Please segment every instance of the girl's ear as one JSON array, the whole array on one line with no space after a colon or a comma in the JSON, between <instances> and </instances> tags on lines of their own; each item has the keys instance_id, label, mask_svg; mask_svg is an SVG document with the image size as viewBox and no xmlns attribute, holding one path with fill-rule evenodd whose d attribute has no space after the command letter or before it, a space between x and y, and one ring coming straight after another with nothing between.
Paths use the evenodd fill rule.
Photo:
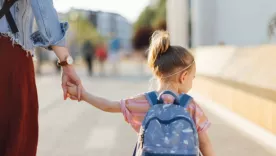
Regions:
<instances>
[{"instance_id":1,"label":"girl's ear","mask_svg":"<svg viewBox=\"0 0 276 156\"><path fill-rule=\"evenodd\" d=\"M188 71L184 71L180 74L179 81L182 85L183 84L188 75Z\"/></svg>"}]
</instances>

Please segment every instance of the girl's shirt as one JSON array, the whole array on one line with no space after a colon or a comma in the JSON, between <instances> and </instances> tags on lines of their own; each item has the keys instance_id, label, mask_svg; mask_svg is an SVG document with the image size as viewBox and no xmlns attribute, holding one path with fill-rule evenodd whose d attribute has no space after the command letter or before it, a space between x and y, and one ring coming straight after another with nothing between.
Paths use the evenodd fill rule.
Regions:
<instances>
[{"instance_id":1,"label":"girl's shirt","mask_svg":"<svg viewBox=\"0 0 276 156\"><path fill-rule=\"evenodd\" d=\"M126 123L127 122L133 127L136 132L139 132L142 122L150 106L149 102L144 94L133 97L121 100L120 104L121 108L121 112L123 113ZM190 103L188 105L188 111L190 114L196 126L198 133L205 131L209 128L211 124L207 117L204 113L203 111L197 103L192 99ZM129 107L130 105L132 109L132 111L128 109Z\"/></svg>"}]
</instances>

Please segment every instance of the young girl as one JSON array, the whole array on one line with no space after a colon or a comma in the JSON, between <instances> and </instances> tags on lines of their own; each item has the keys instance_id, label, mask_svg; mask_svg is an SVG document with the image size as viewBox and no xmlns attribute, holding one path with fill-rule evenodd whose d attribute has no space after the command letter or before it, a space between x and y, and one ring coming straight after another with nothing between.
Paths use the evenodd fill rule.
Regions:
<instances>
[{"instance_id":1,"label":"young girl","mask_svg":"<svg viewBox=\"0 0 276 156\"><path fill-rule=\"evenodd\" d=\"M192 82L195 76L196 69L195 62L193 57L185 48L178 46L171 46L168 33L163 31L157 31L153 34L149 50L148 65L152 70L158 81L159 85L157 92L161 92L165 90L170 90L177 94L186 93L192 88ZM146 98L144 94L137 95L137 96L119 101L110 101L107 99L95 96L83 90L81 97L81 99L89 103L97 108L107 112L122 112L124 116L126 121L133 127L136 132L139 132L140 127L145 115L148 110L150 105ZM208 137L207 130L210 125L209 121L202 110L197 103L193 100L191 100L188 109L196 125L199 137L200 147L201 152L205 156L214 156L214 154L210 141ZM74 99L77 94L77 87L69 82L68 84L68 91L71 95L71 98ZM171 95L167 94L162 96L164 103L170 103L174 100Z\"/></svg>"}]
</instances>

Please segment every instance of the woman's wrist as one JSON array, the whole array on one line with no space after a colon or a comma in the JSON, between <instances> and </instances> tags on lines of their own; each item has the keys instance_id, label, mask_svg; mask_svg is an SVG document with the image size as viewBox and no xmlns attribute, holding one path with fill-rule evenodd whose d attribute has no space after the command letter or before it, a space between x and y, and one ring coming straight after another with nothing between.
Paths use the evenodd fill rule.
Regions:
<instances>
[{"instance_id":1,"label":"woman's wrist","mask_svg":"<svg viewBox=\"0 0 276 156\"><path fill-rule=\"evenodd\" d=\"M67 48L66 47L56 46L52 46L52 48L56 55L59 59L61 61L65 61L68 56L70 56L70 54Z\"/></svg>"},{"instance_id":2,"label":"woman's wrist","mask_svg":"<svg viewBox=\"0 0 276 156\"><path fill-rule=\"evenodd\" d=\"M62 68L64 72L66 72L72 68L73 68L73 65L68 65L70 64L63 66L60 67Z\"/></svg>"}]
</instances>

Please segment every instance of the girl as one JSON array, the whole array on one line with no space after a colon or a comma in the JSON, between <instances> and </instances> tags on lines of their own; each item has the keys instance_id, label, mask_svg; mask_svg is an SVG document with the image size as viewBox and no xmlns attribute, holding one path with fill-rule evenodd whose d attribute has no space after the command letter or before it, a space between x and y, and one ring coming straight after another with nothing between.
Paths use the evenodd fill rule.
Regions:
<instances>
[{"instance_id":1,"label":"girl","mask_svg":"<svg viewBox=\"0 0 276 156\"><path fill-rule=\"evenodd\" d=\"M196 69L195 62L193 57L185 48L178 46L171 46L168 33L163 31L156 31L153 35L149 49L148 66L152 69L153 73L157 78L159 86L157 90L159 93L165 90L170 90L177 94L186 93L192 88L192 82L195 76ZM122 112L124 116L126 121L133 127L136 132L139 132L140 127L145 115L149 108L149 103L146 99L145 95L143 94L138 95L132 98L125 99L120 101L110 101L107 99L95 96L84 91L81 96L82 100L86 101L97 108L107 112ZM197 103L193 100L191 100L188 109L195 123L198 132L200 145L200 149L204 156L214 156L213 150L207 134L207 130L211 124ZM69 82L68 84L68 91L71 95L71 99L75 100L74 99L77 94L77 87ZM163 95L163 99L166 103L170 103L175 99L170 95Z\"/></svg>"}]
</instances>

